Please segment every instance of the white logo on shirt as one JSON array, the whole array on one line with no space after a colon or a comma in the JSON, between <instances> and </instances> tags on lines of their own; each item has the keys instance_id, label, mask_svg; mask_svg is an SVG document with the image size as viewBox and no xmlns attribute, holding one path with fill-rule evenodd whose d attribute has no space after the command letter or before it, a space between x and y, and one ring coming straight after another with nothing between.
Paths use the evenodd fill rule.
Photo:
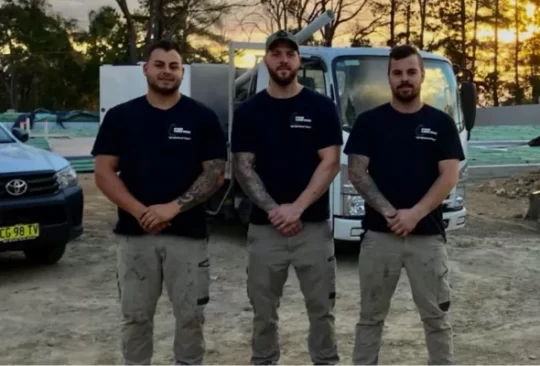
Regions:
<instances>
[{"instance_id":1,"label":"white logo on shirt","mask_svg":"<svg viewBox=\"0 0 540 366\"><path fill-rule=\"evenodd\" d=\"M173 127L169 129L169 137L168 135L169 140L191 140L191 131L185 129L181 127L177 127L171 126Z\"/></svg>"},{"instance_id":2,"label":"white logo on shirt","mask_svg":"<svg viewBox=\"0 0 540 366\"><path fill-rule=\"evenodd\" d=\"M293 114L293 115L290 122L290 128L294 128L311 129L312 127L312 120L309 118L304 117L306 116L299 116L295 114Z\"/></svg>"},{"instance_id":3,"label":"white logo on shirt","mask_svg":"<svg viewBox=\"0 0 540 366\"><path fill-rule=\"evenodd\" d=\"M417 140L424 140L437 141L438 132L433 130L429 128L423 127L421 124L416 130L416 136L415 136Z\"/></svg>"}]
</instances>

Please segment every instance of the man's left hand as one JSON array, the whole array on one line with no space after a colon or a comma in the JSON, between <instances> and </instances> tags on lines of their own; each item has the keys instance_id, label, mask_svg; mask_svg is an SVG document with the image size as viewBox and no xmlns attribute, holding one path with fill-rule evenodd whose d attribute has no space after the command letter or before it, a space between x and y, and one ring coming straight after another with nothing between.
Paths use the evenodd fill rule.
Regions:
<instances>
[{"instance_id":1,"label":"man's left hand","mask_svg":"<svg viewBox=\"0 0 540 366\"><path fill-rule=\"evenodd\" d=\"M172 220L180 211L180 206L175 202L171 203L165 204L160 204L149 206L145 213L141 217L139 221L141 225L146 230L150 232L156 228L165 224Z\"/></svg>"},{"instance_id":2,"label":"man's left hand","mask_svg":"<svg viewBox=\"0 0 540 366\"><path fill-rule=\"evenodd\" d=\"M269 212L269 219L274 227L278 230L282 230L293 223L297 222L300 218L304 210L300 207L294 204L282 204Z\"/></svg>"},{"instance_id":3,"label":"man's left hand","mask_svg":"<svg viewBox=\"0 0 540 366\"><path fill-rule=\"evenodd\" d=\"M400 209L395 216L387 219L388 225L393 232L397 235L402 237L406 236L415 229L416 226L421 219L421 215L417 210L413 209Z\"/></svg>"}]
</instances>

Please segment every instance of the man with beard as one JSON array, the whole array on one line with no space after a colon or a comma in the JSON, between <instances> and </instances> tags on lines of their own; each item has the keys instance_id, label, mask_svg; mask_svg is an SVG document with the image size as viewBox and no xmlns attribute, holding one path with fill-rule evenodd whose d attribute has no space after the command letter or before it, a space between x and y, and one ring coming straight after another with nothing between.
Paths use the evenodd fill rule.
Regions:
<instances>
[{"instance_id":1,"label":"man with beard","mask_svg":"<svg viewBox=\"0 0 540 366\"><path fill-rule=\"evenodd\" d=\"M174 356L177 364L202 364L205 348L203 332L204 306L209 302L209 278L208 233L204 204L222 184L227 153L225 136L217 117L213 111L179 92L179 87L183 77L182 60L178 46L168 41L159 41L151 46L143 69L148 85L147 94L116 106L108 111L99 131L92 153L96 158L95 176L96 184L108 199L118 207L118 220L115 230L119 241L117 279L123 319L122 338L122 352L126 364L150 364L153 353L153 321L157 303L162 293L162 282L166 287L176 321L174 344Z\"/></svg>"},{"instance_id":2,"label":"man with beard","mask_svg":"<svg viewBox=\"0 0 540 366\"><path fill-rule=\"evenodd\" d=\"M360 319L356 327L356 338L353 356L353 364L377 364L384 322L388 313L391 301L403 267L406 271L415 302L423 322L430 364L453 364L453 337L447 314L450 304L445 231L442 216L441 204L458 181L459 162L465 158L455 123L449 115L421 101L421 86L424 80L424 67L420 54L411 46L400 46L391 50L388 71L388 78L393 96L391 102L363 113L358 117L345 148L349 163L349 179L366 201L366 212L363 225L366 232L359 258L361 297Z\"/></svg>"},{"instance_id":3,"label":"man with beard","mask_svg":"<svg viewBox=\"0 0 540 366\"><path fill-rule=\"evenodd\" d=\"M247 288L249 299L254 311L251 364L276 364L281 356L278 341L278 308L290 266L294 267L305 301L310 324L308 343L311 359L316 364L336 364L339 360L334 329L335 277L336 267L332 234L328 223L329 213L328 187L340 169L340 147L342 143L341 127L336 108L331 99L299 84L296 76L301 64L298 45L293 35L283 30L268 37L264 59L270 78L268 87L241 105L235 113L232 138L233 164L236 178L253 204L248 235L248 249Z\"/></svg>"}]
</instances>

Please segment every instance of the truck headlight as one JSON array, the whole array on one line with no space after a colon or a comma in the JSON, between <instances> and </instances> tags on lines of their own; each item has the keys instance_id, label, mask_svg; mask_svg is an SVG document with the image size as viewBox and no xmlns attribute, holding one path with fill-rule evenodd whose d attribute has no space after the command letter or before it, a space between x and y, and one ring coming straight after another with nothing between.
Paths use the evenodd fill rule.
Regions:
<instances>
[{"instance_id":1,"label":"truck headlight","mask_svg":"<svg viewBox=\"0 0 540 366\"><path fill-rule=\"evenodd\" d=\"M342 194L342 216L364 216L365 214L364 201L362 197L358 195L354 195Z\"/></svg>"},{"instance_id":2,"label":"truck headlight","mask_svg":"<svg viewBox=\"0 0 540 366\"><path fill-rule=\"evenodd\" d=\"M456 186L453 197L451 197L451 201L449 202L448 206L452 208L460 208L464 206L465 194L465 187L461 183Z\"/></svg>"},{"instance_id":3,"label":"truck headlight","mask_svg":"<svg viewBox=\"0 0 540 366\"><path fill-rule=\"evenodd\" d=\"M348 166L343 164L341 166L341 195L342 199L341 206L341 216L364 216L365 212L364 201L362 197L358 193L352 184L348 179Z\"/></svg>"},{"instance_id":4,"label":"truck headlight","mask_svg":"<svg viewBox=\"0 0 540 366\"><path fill-rule=\"evenodd\" d=\"M77 175L74 169L70 166L67 167L57 172L56 175L58 182L60 186L59 188L62 189L78 185L78 180Z\"/></svg>"},{"instance_id":5,"label":"truck headlight","mask_svg":"<svg viewBox=\"0 0 540 366\"><path fill-rule=\"evenodd\" d=\"M453 195L450 196L450 201L447 206L454 209L457 208L462 208L464 205L466 191L465 189L465 185L468 178L468 166L466 165L459 171L459 181L455 188Z\"/></svg>"}]
</instances>

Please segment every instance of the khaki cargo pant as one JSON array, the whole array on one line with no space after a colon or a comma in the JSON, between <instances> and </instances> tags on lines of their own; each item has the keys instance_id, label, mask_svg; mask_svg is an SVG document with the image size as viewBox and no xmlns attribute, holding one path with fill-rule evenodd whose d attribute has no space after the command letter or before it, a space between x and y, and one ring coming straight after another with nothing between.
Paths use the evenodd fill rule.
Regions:
<instances>
[{"instance_id":1,"label":"khaki cargo pant","mask_svg":"<svg viewBox=\"0 0 540 366\"><path fill-rule=\"evenodd\" d=\"M450 289L448 281L448 259L443 239L438 236L412 236L401 238L393 234L368 231L362 243L359 259L359 266L361 297L360 319L356 326L356 337L353 358L353 364L377 364L384 322L390 307L390 303L398 282L403 266L409 280L413 297L423 323L430 364L453 364L453 336L447 313L450 306Z\"/></svg>"},{"instance_id":2,"label":"khaki cargo pant","mask_svg":"<svg viewBox=\"0 0 540 366\"><path fill-rule=\"evenodd\" d=\"M254 311L251 364L276 364L280 357L280 349L278 337L278 310L290 267L295 269L305 301L310 325L308 339L308 347L312 361L317 364L336 364L339 360L335 337L334 320L336 262L334 255L334 248L331 231L326 221L319 223L305 223L304 228L297 236L288 238L282 236L270 225L249 225L247 246L249 258L247 272L247 290L249 299Z\"/></svg>"},{"instance_id":3,"label":"khaki cargo pant","mask_svg":"<svg viewBox=\"0 0 540 366\"><path fill-rule=\"evenodd\" d=\"M171 302L176 323L174 342L174 356L177 364L201 364L205 351L205 343L203 333L204 318L203 310L209 299L209 269L208 244L206 239L194 239L165 235L163 236L119 237L118 256L118 287L123 318L122 335L122 353L126 364L150 364L153 353L153 321L158 300L162 294L162 284L164 283Z\"/></svg>"}]
</instances>

